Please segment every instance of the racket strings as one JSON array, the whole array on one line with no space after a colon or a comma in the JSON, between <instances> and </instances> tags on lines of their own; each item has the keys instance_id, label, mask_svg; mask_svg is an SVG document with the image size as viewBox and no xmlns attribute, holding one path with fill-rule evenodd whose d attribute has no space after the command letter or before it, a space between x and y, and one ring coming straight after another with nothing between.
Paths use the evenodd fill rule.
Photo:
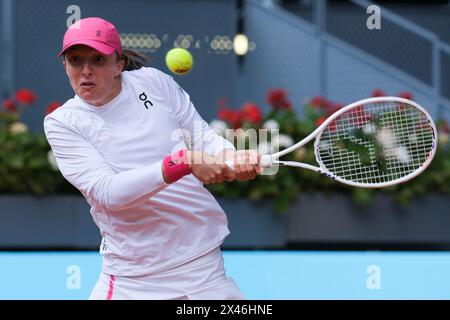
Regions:
<instances>
[{"instance_id":1,"label":"racket strings","mask_svg":"<svg viewBox=\"0 0 450 320\"><path fill-rule=\"evenodd\" d=\"M344 179L362 183L373 184L387 182L402 178L415 171L427 160L434 145L434 132L426 116L418 109L407 104L396 102L381 102L356 107L341 115L330 123L322 133L316 151L317 161L330 172Z\"/></svg>"}]
</instances>

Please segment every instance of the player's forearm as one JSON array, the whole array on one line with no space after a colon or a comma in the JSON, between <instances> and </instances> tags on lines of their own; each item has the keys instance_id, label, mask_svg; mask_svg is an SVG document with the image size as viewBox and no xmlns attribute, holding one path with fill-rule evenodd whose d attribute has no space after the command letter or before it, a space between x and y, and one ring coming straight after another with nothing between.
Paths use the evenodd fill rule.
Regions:
<instances>
[{"instance_id":1,"label":"player's forearm","mask_svg":"<svg viewBox=\"0 0 450 320\"><path fill-rule=\"evenodd\" d=\"M97 198L109 209L114 211L121 210L138 205L159 192L169 185L164 182L164 180L160 162L140 168L130 170L119 173L107 178L104 184L105 188L104 194L101 196L101 184L98 185L99 189Z\"/></svg>"}]
</instances>

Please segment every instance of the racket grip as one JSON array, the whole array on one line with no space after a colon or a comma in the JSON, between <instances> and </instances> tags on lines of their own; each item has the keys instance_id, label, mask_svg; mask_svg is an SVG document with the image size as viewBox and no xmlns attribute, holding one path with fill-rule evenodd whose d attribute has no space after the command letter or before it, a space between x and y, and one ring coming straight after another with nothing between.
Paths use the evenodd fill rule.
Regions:
<instances>
[{"instance_id":1,"label":"racket grip","mask_svg":"<svg viewBox=\"0 0 450 320\"><path fill-rule=\"evenodd\" d=\"M270 155L262 155L260 161L260 163L261 167L265 168L269 168L272 167L272 156Z\"/></svg>"},{"instance_id":2,"label":"racket grip","mask_svg":"<svg viewBox=\"0 0 450 320\"><path fill-rule=\"evenodd\" d=\"M226 161L225 160L225 164L233 170L234 170L234 161L230 160Z\"/></svg>"},{"instance_id":3,"label":"racket grip","mask_svg":"<svg viewBox=\"0 0 450 320\"><path fill-rule=\"evenodd\" d=\"M266 168L270 168L272 165L272 159L271 155L262 155L261 158L260 163L261 167ZM225 160L225 164L234 170L234 161L230 160L226 161Z\"/></svg>"}]
</instances>

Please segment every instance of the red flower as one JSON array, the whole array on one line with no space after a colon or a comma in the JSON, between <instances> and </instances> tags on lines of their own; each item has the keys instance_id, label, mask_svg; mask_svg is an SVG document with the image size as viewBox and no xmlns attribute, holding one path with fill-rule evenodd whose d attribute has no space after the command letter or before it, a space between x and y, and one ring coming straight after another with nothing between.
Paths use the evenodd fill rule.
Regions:
<instances>
[{"instance_id":1,"label":"red flower","mask_svg":"<svg viewBox=\"0 0 450 320\"><path fill-rule=\"evenodd\" d=\"M241 127L242 125L242 119L241 112L238 110L231 110L228 121L233 129L236 129Z\"/></svg>"},{"instance_id":2,"label":"red flower","mask_svg":"<svg viewBox=\"0 0 450 320\"><path fill-rule=\"evenodd\" d=\"M235 129L241 127L242 119L241 112L238 110L234 110L230 109L227 107L223 106L218 113L218 118L229 123L231 127Z\"/></svg>"},{"instance_id":3,"label":"red flower","mask_svg":"<svg viewBox=\"0 0 450 320\"><path fill-rule=\"evenodd\" d=\"M383 91L379 89L377 89L372 92L372 97L378 97L387 96L387 94Z\"/></svg>"},{"instance_id":4,"label":"red flower","mask_svg":"<svg viewBox=\"0 0 450 320\"><path fill-rule=\"evenodd\" d=\"M336 124L336 120L332 120L327 126L328 131L335 131L337 126ZM325 116L317 119L315 123L317 127L318 127L324 123L327 119L329 117L325 117Z\"/></svg>"},{"instance_id":5,"label":"red flower","mask_svg":"<svg viewBox=\"0 0 450 320\"><path fill-rule=\"evenodd\" d=\"M328 101L327 101L324 106L324 108L326 112L326 117L330 116L331 115L343 107L343 105L339 103L336 103L334 104Z\"/></svg>"},{"instance_id":6,"label":"red flower","mask_svg":"<svg viewBox=\"0 0 450 320\"><path fill-rule=\"evenodd\" d=\"M36 99L35 93L30 90L26 89L21 89L17 91L15 97L16 101L22 104L31 104L35 103Z\"/></svg>"},{"instance_id":7,"label":"red flower","mask_svg":"<svg viewBox=\"0 0 450 320\"><path fill-rule=\"evenodd\" d=\"M360 106L356 106L348 112L351 112L349 113L356 116L361 114L366 112L365 111L364 105L358 105Z\"/></svg>"},{"instance_id":8,"label":"red flower","mask_svg":"<svg viewBox=\"0 0 450 320\"><path fill-rule=\"evenodd\" d=\"M328 124L328 126L327 127L329 131L336 131L337 128L336 119L332 121Z\"/></svg>"},{"instance_id":9,"label":"red flower","mask_svg":"<svg viewBox=\"0 0 450 320\"><path fill-rule=\"evenodd\" d=\"M316 126L319 127L326 119L326 117L322 117L318 118L315 122Z\"/></svg>"},{"instance_id":10,"label":"red flower","mask_svg":"<svg viewBox=\"0 0 450 320\"><path fill-rule=\"evenodd\" d=\"M231 111L229 108L225 107L221 107L221 108L218 113L218 117L219 119L224 121L228 121Z\"/></svg>"},{"instance_id":11,"label":"red flower","mask_svg":"<svg viewBox=\"0 0 450 320\"><path fill-rule=\"evenodd\" d=\"M288 100L286 91L282 89L273 89L268 92L266 99L269 105L270 105L275 109L287 110L288 111L292 110L292 105L290 101Z\"/></svg>"},{"instance_id":12,"label":"red flower","mask_svg":"<svg viewBox=\"0 0 450 320\"><path fill-rule=\"evenodd\" d=\"M263 117L260 108L255 104L251 103L247 103L243 105L242 110L242 119L251 123L257 123L261 122Z\"/></svg>"},{"instance_id":13,"label":"red flower","mask_svg":"<svg viewBox=\"0 0 450 320\"><path fill-rule=\"evenodd\" d=\"M310 102L311 106L315 107L316 108L324 107L328 101L324 98L320 96L316 96L312 98Z\"/></svg>"},{"instance_id":14,"label":"red flower","mask_svg":"<svg viewBox=\"0 0 450 320\"><path fill-rule=\"evenodd\" d=\"M343 107L343 105L339 103L334 103L326 99L321 96L315 96L309 102L312 107L316 109L323 109L320 111L325 111L321 113L324 113L325 117L328 117Z\"/></svg>"},{"instance_id":15,"label":"red flower","mask_svg":"<svg viewBox=\"0 0 450 320\"><path fill-rule=\"evenodd\" d=\"M48 106L46 110L46 115L50 114L51 113L55 110L61 106L61 103L57 102L54 102L49 105Z\"/></svg>"},{"instance_id":16,"label":"red flower","mask_svg":"<svg viewBox=\"0 0 450 320\"><path fill-rule=\"evenodd\" d=\"M11 99L7 99L3 101L3 106L8 110L12 112L15 112L16 111L16 107L15 102Z\"/></svg>"},{"instance_id":17,"label":"red flower","mask_svg":"<svg viewBox=\"0 0 450 320\"><path fill-rule=\"evenodd\" d=\"M411 92L403 91L404 92L399 92L398 95L399 97L411 100L413 99L413 96Z\"/></svg>"},{"instance_id":18,"label":"red flower","mask_svg":"<svg viewBox=\"0 0 450 320\"><path fill-rule=\"evenodd\" d=\"M440 124L438 129L443 133L450 134L450 127L447 121L443 120Z\"/></svg>"},{"instance_id":19,"label":"red flower","mask_svg":"<svg viewBox=\"0 0 450 320\"><path fill-rule=\"evenodd\" d=\"M364 105L360 105L349 111L347 114L351 123L358 127L363 127L368 121L372 119L372 115L369 113L365 111L365 109Z\"/></svg>"}]
</instances>

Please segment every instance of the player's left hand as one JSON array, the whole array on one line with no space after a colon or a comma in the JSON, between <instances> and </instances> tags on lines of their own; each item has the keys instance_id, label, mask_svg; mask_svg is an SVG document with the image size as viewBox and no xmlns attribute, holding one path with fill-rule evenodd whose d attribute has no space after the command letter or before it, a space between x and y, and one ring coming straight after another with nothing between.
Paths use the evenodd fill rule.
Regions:
<instances>
[{"instance_id":1,"label":"player's left hand","mask_svg":"<svg viewBox=\"0 0 450 320\"><path fill-rule=\"evenodd\" d=\"M256 150L239 150L234 152L233 153L233 169L236 175L236 180L241 181L253 180L261 173L262 169L260 166L260 159L261 157Z\"/></svg>"},{"instance_id":2,"label":"player's left hand","mask_svg":"<svg viewBox=\"0 0 450 320\"><path fill-rule=\"evenodd\" d=\"M225 149L217 155L217 160L223 163L228 162L233 163L232 168L235 173L235 179L239 181L243 181L252 180L264 170L260 165L260 161L261 157L256 150L240 150L236 151L231 149Z\"/></svg>"}]
</instances>

